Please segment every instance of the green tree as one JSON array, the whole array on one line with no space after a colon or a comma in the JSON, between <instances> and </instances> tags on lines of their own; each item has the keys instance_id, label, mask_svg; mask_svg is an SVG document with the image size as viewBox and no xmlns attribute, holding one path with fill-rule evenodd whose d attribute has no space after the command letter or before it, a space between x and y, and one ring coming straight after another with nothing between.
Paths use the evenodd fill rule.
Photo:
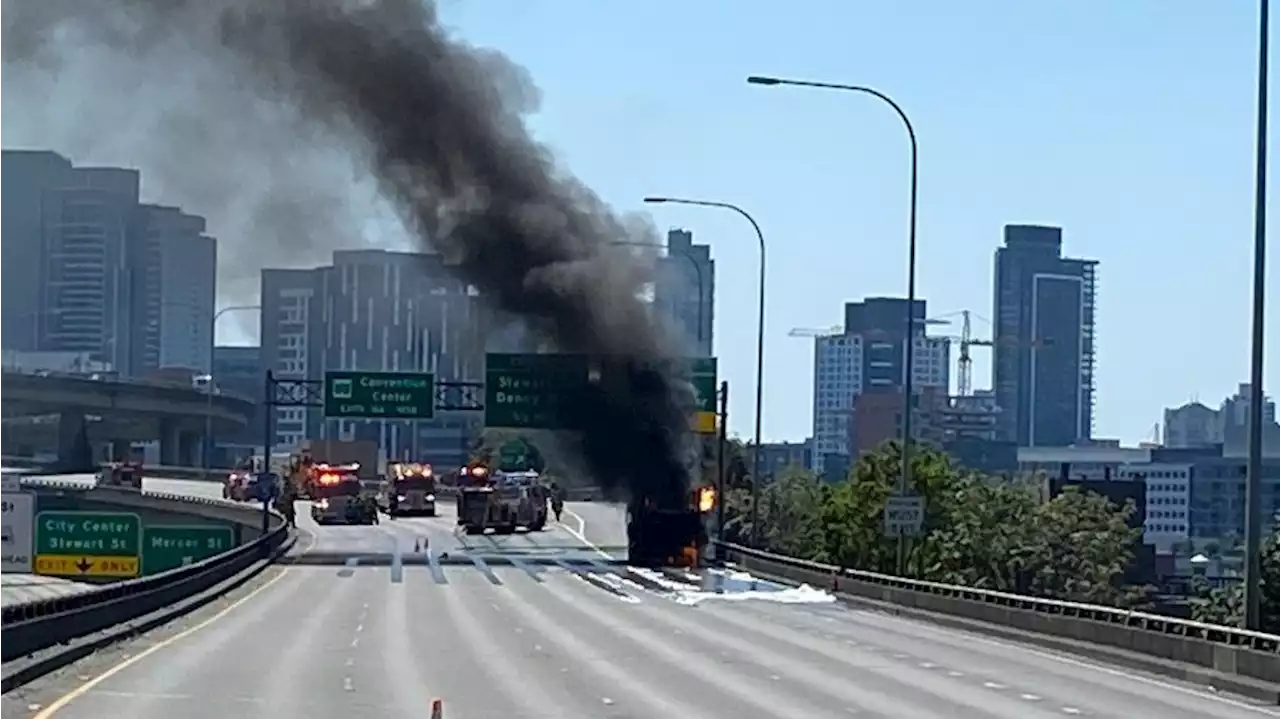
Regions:
<instances>
[{"instance_id":1,"label":"green tree","mask_svg":"<svg viewBox=\"0 0 1280 719\"><path fill-rule=\"evenodd\" d=\"M1045 502L1040 480L992 478L953 467L945 454L922 445L912 456L911 492L925 499L925 535L909 542L908 566L911 574L936 581L1093 603L1120 604L1134 600L1133 592L1121 584L1124 572L1133 560L1133 547L1142 530L1128 527L1133 505L1117 506L1099 494L1069 490ZM789 471L763 489L759 511L763 549L858 569L892 573L897 570L897 541L883 535L883 513L887 498L898 491L901 445L889 442L860 458L845 481L826 485L807 472ZM745 544L750 536L751 493L748 482L731 488L724 499L731 518L726 528L727 539Z\"/></svg>"},{"instance_id":2,"label":"green tree","mask_svg":"<svg viewBox=\"0 0 1280 719\"><path fill-rule=\"evenodd\" d=\"M1273 533L1261 547L1259 612L1262 631L1269 633L1280 633L1280 531ZM1206 585L1200 584L1200 599L1193 606L1193 617L1202 622L1231 625L1239 625L1244 615L1244 588L1242 584L1235 584L1228 587L1209 590Z\"/></svg>"},{"instance_id":3,"label":"green tree","mask_svg":"<svg viewBox=\"0 0 1280 719\"><path fill-rule=\"evenodd\" d=\"M896 570L896 539L883 537L883 513L888 497L897 491L900 479L901 445L894 440L859 458L851 470L851 477L833 488L824 511L825 541L821 554L829 561L846 567L888 572ZM922 445L914 448L910 492L925 499L925 529L946 524L953 509L949 494L958 474L946 455L930 447ZM915 552L927 551L924 545L917 543Z\"/></svg>"},{"instance_id":4,"label":"green tree","mask_svg":"<svg viewBox=\"0 0 1280 719\"><path fill-rule=\"evenodd\" d=\"M947 498L948 517L930 530L927 541L926 575L937 581L1002 591L1020 590L1033 554L1031 547L1035 540L1035 519L1040 501L1036 492L1025 485L996 481L974 474L965 474L952 485Z\"/></svg>"},{"instance_id":5,"label":"green tree","mask_svg":"<svg viewBox=\"0 0 1280 719\"><path fill-rule=\"evenodd\" d=\"M785 471L762 490L761 537L765 550L792 556L813 559L823 543L823 510L825 502L825 487L812 473L800 468L792 468Z\"/></svg>"},{"instance_id":6,"label":"green tree","mask_svg":"<svg viewBox=\"0 0 1280 719\"><path fill-rule=\"evenodd\" d=\"M1056 497L1038 506L1031 520L1032 533L1027 544L1031 553L1027 556L1028 590L1032 594L1088 603L1117 605L1126 603L1129 593L1121 579L1134 558L1133 547L1142 534L1141 528L1131 528L1127 522L1135 510L1132 500L1119 507L1101 494L1069 488Z\"/></svg>"}]
</instances>

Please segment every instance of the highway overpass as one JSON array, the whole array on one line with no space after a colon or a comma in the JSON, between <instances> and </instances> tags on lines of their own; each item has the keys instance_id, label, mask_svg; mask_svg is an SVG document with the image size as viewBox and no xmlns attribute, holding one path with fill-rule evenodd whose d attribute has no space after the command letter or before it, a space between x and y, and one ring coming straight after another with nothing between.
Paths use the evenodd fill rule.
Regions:
<instances>
[{"instance_id":1,"label":"highway overpass","mask_svg":"<svg viewBox=\"0 0 1280 719\"><path fill-rule=\"evenodd\" d=\"M83 418L90 417L96 420L88 423L92 442L160 441L161 463L167 465L197 465L200 438L204 435L206 418L211 415L217 432L227 432L247 426L256 406L250 399L218 392L211 397L200 389L183 385L93 378L89 376L4 371L0 387L0 404L5 420L5 454L16 455L37 451L40 444L56 447L60 457L72 445ZM51 416L58 418L45 426L23 423L20 418Z\"/></svg>"}]
</instances>

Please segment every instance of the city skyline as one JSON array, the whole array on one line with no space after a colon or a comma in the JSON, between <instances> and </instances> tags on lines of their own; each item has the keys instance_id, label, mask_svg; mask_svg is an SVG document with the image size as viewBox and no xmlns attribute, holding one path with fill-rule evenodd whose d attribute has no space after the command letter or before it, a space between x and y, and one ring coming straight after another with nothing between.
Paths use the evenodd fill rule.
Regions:
<instances>
[{"instance_id":1,"label":"city skyline","mask_svg":"<svg viewBox=\"0 0 1280 719\"><path fill-rule=\"evenodd\" d=\"M78 166L58 153L45 150L3 150L4 196L2 279L3 299L0 308L4 350L83 354L128 376L140 376L163 367L186 367L205 374L211 369L214 339L210 322L216 302L217 241L206 232L206 219L174 207L144 202L140 195L141 173L132 167Z\"/></svg>"},{"instance_id":2,"label":"city skyline","mask_svg":"<svg viewBox=\"0 0 1280 719\"><path fill-rule=\"evenodd\" d=\"M10 242L6 249L5 350L81 351L102 359L126 374L140 374L162 367L184 366L203 372L211 371L214 346L203 318L215 304L217 248L204 218L177 207L147 203L140 197L141 173L135 169L75 165L56 151L5 150L5 161L13 176L31 178L31 182L10 182L7 192L14 206L42 206L40 212L11 212L4 222L10 235L38 237L36 243ZM1067 320L1080 326L1081 348L1065 365L1079 370L1076 435L1058 434L1071 440L1088 440L1092 434L1093 385L1092 324L1095 261L1061 257L1062 229L1048 226L1005 225L1005 246L996 250L996 279L1001 278L1001 257L1037 242L1054 250L1045 256L1051 267L1036 267L1029 274L1038 291L1028 296L1050 307L1066 292L1082 304L1078 317ZM668 231L664 254L658 259L653 305L672 317L681 340L703 354L715 348L716 294L715 264L708 244L694 244L692 231L678 227ZM1039 347L1034 354L1015 336L1032 331L1023 325L1003 327L996 321L994 376L1000 374L1001 356L1014 356L1025 385L1030 355L1052 356L1051 347ZM810 426L804 432L786 431L781 437L829 443L821 427L833 422L814 391ZM86 278L82 267L65 276L54 273L71 259L82 264L86 250L104 270ZM1024 422L1018 429L1020 444L1040 444ZM1062 381L1039 379L1039 394L1066 386ZM1002 316L999 285L992 288L995 317ZM1026 324L1035 318L1025 312L1012 322ZM1050 406L1066 406L1051 397L1037 400ZM1011 395L1024 403L1033 393ZM946 374L948 384L952 373L948 354ZM997 396L1003 383L993 376ZM17 270L35 264L36 273ZM1010 428L1001 426L1001 436L1009 436ZM86 290L92 290L94 299L86 302ZM1039 240L1026 234L1041 231Z\"/></svg>"}]
</instances>

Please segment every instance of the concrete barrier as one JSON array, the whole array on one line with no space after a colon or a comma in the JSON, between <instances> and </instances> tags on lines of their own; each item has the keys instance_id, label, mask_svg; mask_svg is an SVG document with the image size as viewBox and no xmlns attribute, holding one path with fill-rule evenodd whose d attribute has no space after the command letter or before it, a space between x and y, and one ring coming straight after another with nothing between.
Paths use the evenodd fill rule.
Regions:
<instances>
[{"instance_id":1,"label":"concrete barrier","mask_svg":"<svg viewBox=\"0 0 1280 719\"><path fill-rule=\"evenodd\" d=\"M206 601L269 563L291 537L280 514L263 511L262 507L212 498L150 492L121 487L86 486L80 477L59 483L58 478L44 477L21 481L24 487L63 497L74 495L82 502L139 512L183 516L235 526L241 541L231 550L195 563L145 577L105 585L93 591L3 606L2 658L6 664L5 691L65 665L73 655L80 656L127 634L118 627L157 613L176 616L186 601ZM54 650L63 647L54 657L32 658L36 653ZM20 659L27 663L9 674L9 662Z\"/></svg>"},{"instance_id":2,"label":"concrete barrier","mask_svg":"<svg viewBox=\"0 0 1280 719\"><path fill-rule=\"evenodd\" d=\"M845 596L895 608L900 613L951 624L959 618L967 628L1017 639L1052 637L1066 641L1059 643L1031 640L1076 653L1097 654L1077 649L1085 645L1115 649L1104 658L1162 674L1219 686L1232 683L1229 678L1239 679L1231 689L1280 704L1280 636L1127 610L923 581L826 565L727 544L722 546L728 560L741 568L764 577L831 590ZM1195 673L1190 666L1208 671Z\"/></svg>"}]
</instances>

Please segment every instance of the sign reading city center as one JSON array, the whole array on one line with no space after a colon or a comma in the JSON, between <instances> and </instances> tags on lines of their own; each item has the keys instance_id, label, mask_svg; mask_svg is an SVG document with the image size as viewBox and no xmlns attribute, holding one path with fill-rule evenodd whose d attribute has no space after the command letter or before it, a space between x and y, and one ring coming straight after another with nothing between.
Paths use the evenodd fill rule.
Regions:
<instances>
[{"instance_id":1,"label":"sign reading city center","mask_svg":"<svg viewBox=\"0 0 1280 719\"><path fill-rule=\"evenodd\" d=\"M400 419L431 419L435 414L435 383L433 373L331 371L325 373L324 400L324 414L328 418Z\"/></svg>"},{"instance_id":2,"label":"sign reading city center","mask_svg":"<svg viewBox=\"0 0 1280 719\"><path fill-rule=\"evenodd\" d=\"M139 515L130 513L64 511L40 512L36 517L34 570L39 575L127 578L138 576L142 525Z\"/></svg>"}]
</instances>

